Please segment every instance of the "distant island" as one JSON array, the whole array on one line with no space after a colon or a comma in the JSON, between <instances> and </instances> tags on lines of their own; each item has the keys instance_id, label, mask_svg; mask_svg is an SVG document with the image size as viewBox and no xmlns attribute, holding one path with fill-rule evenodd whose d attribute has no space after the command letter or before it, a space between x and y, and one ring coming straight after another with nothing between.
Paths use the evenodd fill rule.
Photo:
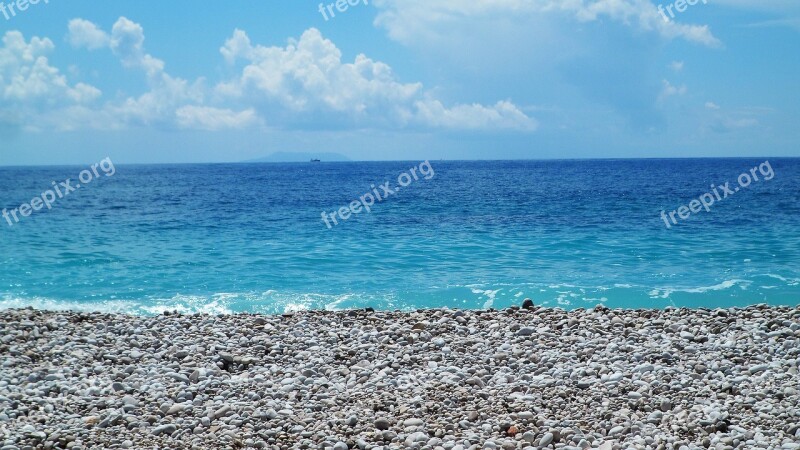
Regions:
<instances>
[{"instance_id":1,"label":"distant island","mask_svg":"<svg viewBox=\"0 0 800 450\"><path fill-rule=\"evenodd\" d=\"M311 161L334 162L343 162L350 161L350 159L343 155L338 153L322 153L300 152L276 152L264 157L245 161L247 163L270 162L276 163L295 162L307 162Z\"/></svg>"}]
</instances>

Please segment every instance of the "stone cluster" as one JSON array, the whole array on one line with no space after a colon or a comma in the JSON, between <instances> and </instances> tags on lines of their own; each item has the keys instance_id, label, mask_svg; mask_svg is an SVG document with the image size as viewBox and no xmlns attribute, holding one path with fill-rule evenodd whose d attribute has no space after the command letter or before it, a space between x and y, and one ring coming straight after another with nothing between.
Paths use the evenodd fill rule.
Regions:
<instances>
[{"instance_id":1,"label":"stone cluster","mask_svg":"<svg viewBox=\"0 0 800 450\"><path fill-rule=\"evenodd\" d=\"M763 449L800 450L800 308L756 306L743 309L610 310L601 306L571 311L539 308L526 301L525 307L496 311L429 310L412 312L377 312L372 310L297 313L283 316L226 315L222 316L170 314L144 317L92 313L46 312L29 309L0 311L0 449L240 449L556 449Z\"/></svg>"}]
</instances>

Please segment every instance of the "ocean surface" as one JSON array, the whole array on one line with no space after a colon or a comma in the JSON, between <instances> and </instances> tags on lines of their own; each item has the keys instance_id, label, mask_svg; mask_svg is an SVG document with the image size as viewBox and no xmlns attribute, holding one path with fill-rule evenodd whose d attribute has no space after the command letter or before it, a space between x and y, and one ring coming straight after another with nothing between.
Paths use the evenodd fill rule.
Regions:
<instances>
[{"instance_id":1,"label":"ocean surface","mask_svg":"<svg viewBox=\"0 0 800 450\"><path fill-rule=\"evenodd\" d=\"M763 159L629 160L472 162L430 161L434 176L419 178L371 208L327 228L321 213L336 211L388 181L395 187L399 176L422 162L387 162L195 165L117 165L113 176L103 175L12 226L0 217L0 308L31 306L44 309L72 309L156 314L170 309L186 313L282 312L306 309L414 309L434 307L469 308L504 308L530 298L537 304L570 309L598 305L629 308L726 307L763 303L789 305L800 304L800 159L769 159L775 177L758 181L668 229L662 216L728 182L738 187L737 176L763 163ZM67 167L0 167L0 208L13 209L52 188L52 182L77 177L87 166Z\"/></svg>"}]
</instances>

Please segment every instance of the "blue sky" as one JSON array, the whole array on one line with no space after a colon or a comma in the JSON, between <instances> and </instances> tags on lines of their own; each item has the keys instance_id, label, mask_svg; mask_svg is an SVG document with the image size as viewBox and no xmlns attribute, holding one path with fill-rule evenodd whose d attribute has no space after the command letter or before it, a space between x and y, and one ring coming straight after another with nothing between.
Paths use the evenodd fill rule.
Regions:
<instances>
[{"instance_id":1,"label":"blue sky","mask_svg":"<svg viewBox=\"0 0 800 450\"><path fill-rule=\"evenodd\" d=\"M800 1L702 0L680 12L670 3L644 0L363 0L325 20L317 1L205 2L178 0L158 3L42 0L10 15L9 0L0 0L0 165L91 163L110 155L116 163L222 162L250 160L276 152L337 152L355 160L375 160L753 156L800 156Z\"/></svg>"}]
</instances>

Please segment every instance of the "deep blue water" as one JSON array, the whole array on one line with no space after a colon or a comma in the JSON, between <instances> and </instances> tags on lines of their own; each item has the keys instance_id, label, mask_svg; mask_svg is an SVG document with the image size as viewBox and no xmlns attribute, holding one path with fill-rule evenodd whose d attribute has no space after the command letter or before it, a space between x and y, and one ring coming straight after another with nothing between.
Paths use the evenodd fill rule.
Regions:
<instances>
[{"instance_id":1,"label":"deep blue water","mask_svg":"<svg viewBox=\"0 0 800 450\"><path fill-rule=\"evenodd\" d=\"M800 301L800 159L769 159L775 178L759 181L669 229L660 216L728 181L736 187L738 176L765 161L761 159L742 159L461 162L431 161L435 176L418 180L392 197L328 230L320 214L337 210L386 181L396 185L398 176L421 162L117 166L113 177L102 176L55 203L51 210L38 211L11 226L0 217L0 308L25 306L154 313L166 310L217 312L280 312L296 309L352 308L403 309L430 307L499 308L521 303L528 296L541 305L577 308L602 303L610 307L737 306L759 303L797 305ZM0 207L14 209L51 187L51 182L74 178L86 167L50 167L42 168L0 168Z\"/></svg>"}]
</instances>

